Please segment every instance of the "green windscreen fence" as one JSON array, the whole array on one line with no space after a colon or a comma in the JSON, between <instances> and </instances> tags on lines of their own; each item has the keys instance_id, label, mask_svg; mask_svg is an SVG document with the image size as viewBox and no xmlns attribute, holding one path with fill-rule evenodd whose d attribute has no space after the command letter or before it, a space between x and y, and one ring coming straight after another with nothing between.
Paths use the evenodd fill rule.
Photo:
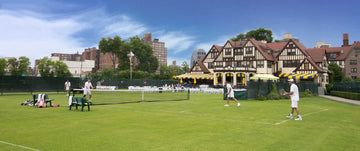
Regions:
<instances>
[{"instance_id":1,"label":"green windscreen fence","mask_svg":"<svg viewBox=\"0 0 360 151\"><path fill-rule=\"evenodd\" d=\"M330 90L335 91L351 92L354 93L360 93L360 82L337 82L332 85L332 89Z\"/></svg>"},{"instance_id":2,"label":"green windscreen fence","mask_svg":"<svg viewBox=\"0 0 360 151\"><path fill-rule=\"evenodd\" d=\"M41 92L64 93L64 85L67 79L71 82L71 88L82 88L87 80L87 78L63 77L37 77L23 76L25 77L19 76L0 76L0 95L23 94L29 94ZM108 86L115 86L120 89L126 89L130 86L156 86L158 87L167 85L168 86L172 86L170 85L180 82L177 80L141 80L137 79L133 80L125 79L91 79L92 84L95 88L97 85Z\"/></svg>"},{"instance_id":3,"label":"green windscreen fence","mask_svg":"<svg viewBox=\"0 0 360 151\"><path fill-rule=\"evenodd\" d=\"M270 93L270 92L272 88L272 84L275 84L278 92L281 89L283 89L288 92L290 89L290 85L285 81L279 81L275 82L271 81L261 81L263 80L253 81L252 80L247 82L247 86L246 88L248 93L247 96L248 98L253 99L260 95L265 96ZM296 83L295 83L298 87L299 88L299 92L303 92L308 91L312 93L313 94L318 94L318 84L313 82L305 81L304 82Z\"/></svg>"}]
</instances>

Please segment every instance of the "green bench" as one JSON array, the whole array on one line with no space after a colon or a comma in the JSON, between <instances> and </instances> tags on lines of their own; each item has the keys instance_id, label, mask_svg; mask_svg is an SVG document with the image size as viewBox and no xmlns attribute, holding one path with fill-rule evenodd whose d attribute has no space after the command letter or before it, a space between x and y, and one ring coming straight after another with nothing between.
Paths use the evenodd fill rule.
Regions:
<instances>
[{"instance_id":1,"label":"green bench","mask_svg":"<svg viewBox=\"0 0 360 151\"><path fill-rule=\"evenodd\" d=\"M88 102L88 100L84 97L74 97L73 96L71 105L69 105L69 110L71 110L72 106L75 106L77 111L79 105L80 107L81 105L81 110L82 112L85 106L89 107L88 108L88 111L90 111L90 102Z\"/></svg>"}]
</instances>

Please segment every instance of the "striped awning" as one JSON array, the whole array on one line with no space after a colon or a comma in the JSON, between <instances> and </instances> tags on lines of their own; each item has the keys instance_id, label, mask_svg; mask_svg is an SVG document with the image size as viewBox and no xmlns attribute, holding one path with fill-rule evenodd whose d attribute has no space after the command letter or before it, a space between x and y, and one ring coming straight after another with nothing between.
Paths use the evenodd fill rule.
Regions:
<instances>
[{"instance_id":1,"label":"striped awning","mask_svg":"<svg viewBox=\"0 0 360 151\"><path fill-rule=\"evenodd\" d=\"M318 73L299 73L295 74L291 73L281 73L280 72L279 77L282 77L290 79L312 79L316 77L318 77Z\"/></svg>"},{"instance_id":2,"label":"striped awning","mask_svg":"<svg viewBox=\"0 0 360 151\"><path fill-rule=\"evenodd\" d=\"M180 75L172 77L175 79L200 79L213 80L213 76L215 76L211 73L207 74L201 73L187 73Z\"/></svg>"}]
</instances>

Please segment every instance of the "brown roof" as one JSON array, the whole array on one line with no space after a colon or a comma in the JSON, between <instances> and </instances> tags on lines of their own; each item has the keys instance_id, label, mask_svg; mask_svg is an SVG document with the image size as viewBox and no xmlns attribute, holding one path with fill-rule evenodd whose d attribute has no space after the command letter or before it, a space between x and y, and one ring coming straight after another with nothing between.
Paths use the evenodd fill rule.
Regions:
<instances>
[{"instance_id":1,"label":"brown roof","mask_svg":"<svg viewBox=\"0 0 360 151\"><path fill-rule=\"evenodd\" d=\"M308 49L306 50L311 57L315 62L323 62L325 55L326 48L310 48L312 49Z\"/></svg>"},{"instance_id":2,"label":"brown roof","mask_svg":"<svg viewBox=\"0 0 360 151\"><path fill-rule=\"evenodd\" d=\"M207 55L205 54L206 55L202 55L199 61L202 62L203 62L203 61Z\"/></svg>"},{"instance_id":3,"label":"brown roof","mask_svg":"<svg viewBox=\"0 0 360 151\"><path fill-rule=\"evenodd\" d=\"M261 42L257 41L256 40L251 38L251 39L248 40L251 41L253 44L265 58L267 60L269 60L274 61L274 57L271 55L267 53L267 49L268 50L270 49L266 46L267 45Z\"/></svg>"},{"instance_id":4,"label":"brown roof","mask_svg":"<svg viewBox=\"0 0 360 151\"><path fill-rule=\"evenodd\" d=\"M237 48L242 47L246 44L247 41L234 41L228 40L228 41L233 48Z\"/></svg>"},{"instance_id":5,"label":"brown roof","mask_svg":"<svg viewBox=\"0 0 360 151\"><path fill-rule=\"evenodd\" d=\"M218 52L222 51L223 47L224 46L213 45L218 51Z\"/></svg>"},{"instance_id":6,"label":"brown roof","mask_svg":"<svg viewBox=\"0 0 360 151\"><path fill-rule=\"evenodd\" d=\"M287 42L276 42L274 43L267 43L266 45L272 50L281 50L286 46Z\"/></svg>"},{"instance_id":7,"label":"brown roof","mask_svg":"<svg viewBox=\"0 0 360 151\"><path fill-rule=\"evenodd\" d=\"M307 48L301 43L295 40L290 39L292 40L290 41L292 41L299 47L300 51L301 51L306 55L304 56L309 56L308 52L306 50Z\"/></svg>"},{"instance_id":8,"label":"brown roof","mask_svg":"<svg viewBox=\"0 0 360 151\"><path fill-rule=\"evenodd\" d=\"M210 73L210 72L205 66L202 61L197 61L194 65L190 70L190 73L196 65L197 63L199 65L202 72L206 73Z\"/></svg>"},{"instance_id":9,"label":"brown roof","mask_svg":"<svg viewBox=\"0 0 360 151\"><path fill-rule=\"evenodd\" d=\"M330 53L337 53L337 57L333 60L344 60L347 56L353 47L354 46L356 45L351 45L353 46L338 47L326 48L326 51L325 49L328 58L330 58ZM343 49L343 54L342 52Z\"/></svg>"}]
</instances>

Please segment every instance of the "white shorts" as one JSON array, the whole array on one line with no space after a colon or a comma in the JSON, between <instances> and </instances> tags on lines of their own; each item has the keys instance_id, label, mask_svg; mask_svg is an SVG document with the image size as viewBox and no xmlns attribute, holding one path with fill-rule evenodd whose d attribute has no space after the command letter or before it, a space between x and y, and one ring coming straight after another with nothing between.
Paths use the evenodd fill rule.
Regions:
<instances>
[{"instance_id":1,"label":"white shorts","mask_svg":"<svg viewBox=\"0 0 360 151\"><path fill-rule=\"evenodd\" d=\"M91 95L91 91L89 89L85 89L84 91L84 95L88 95L86 94Z\"/></svg>"},{"instance_id":2,"label":"white shorts","mask_svg":"<svg viewBox=\"0 0 360 151\"><path fill-rule=\"evenodd\" d=\"M292 102L291 105L292 108L298 108L298 101L290 101Z\"/></svg>"},{"instance_id":3,"label":"white shorts","mask_svg":"<svg viewBox=\"0 0 360 151\"><path fill-rule=\"evenodd\" d=\"M231 92L226 96L231 98L234 97L234 92Z\"/></svg>"},{"instance_id":4,"label":"white shorts","mask_svg":"<svg viewBox=\"0 0 360 151\"><path fill-rule=\"evenodd\" d=\"M71 87L66 87L66 90L69 90L70 88Z\"/></svg>"}]
</instances>

